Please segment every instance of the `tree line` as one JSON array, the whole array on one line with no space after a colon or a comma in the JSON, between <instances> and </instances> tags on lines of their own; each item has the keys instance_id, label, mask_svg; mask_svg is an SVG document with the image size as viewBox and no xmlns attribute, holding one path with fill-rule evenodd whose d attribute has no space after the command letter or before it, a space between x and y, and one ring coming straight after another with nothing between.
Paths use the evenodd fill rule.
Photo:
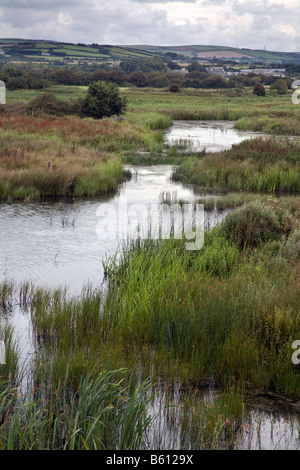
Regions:
<instances>
[{"instance_id":1,"label":"tree line","mask_svg":"<svg viewBox=\"0 0 300 470\"><path fill-rule=\"evenodd\" d=\"M206 71L206 67L194 61L187 68L187 73L183 74L180 65L172 60L164 61L156 59L140 59L121 62L118 67L112 68L105 64L100 69L99 65L71 66L66 67L48 66L41 66L37 68L32 65L28 66L22 66L4 65L0 70L0 80L4 81L8 90L25 89L45 89L52 85L87 86L93 82L102 81L123 86L129 86L159 88L164 88L176 84L178 89L183 88L205 88L209 89L222 88L235 88L252 87L258 82L264 85L272 85L278 77L259 75L252 73L245 75L232 75L227 79L219 75L212 75Z\"/></svg>"}]
</instances>

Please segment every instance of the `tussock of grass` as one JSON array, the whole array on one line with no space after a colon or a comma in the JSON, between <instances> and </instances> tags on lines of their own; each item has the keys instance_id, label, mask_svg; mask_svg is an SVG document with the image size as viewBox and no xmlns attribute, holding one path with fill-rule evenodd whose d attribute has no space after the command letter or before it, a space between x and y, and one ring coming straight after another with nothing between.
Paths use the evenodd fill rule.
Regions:
<instances>
[{"instance_id":1,"label":"tussock of grass","mask_svg":"<svg viewBox=\"0 0 300 470\"><path fill-rule=\"evenodd\" d=\"M194 159L189 160L176 169L173 176L174 179L199 186L222 189L254 191L265 191L300 192L300 149L298 141L271 138L267 139L260 138L247 140L235 145L229 150L207 155L198 161Z\"/></svg>"},{"instance_id":2,"label":"tussock of grass","mask_svg":"<svg viewBox=\"0 0 300 470\"><path fill-rule=\"evenodd\" d=\"M256 118L254 116L250 118L246 117L241 118L236 121L234 125L236 129L243 130L251 130L259 132L263 132L271 134L292 135L300 135L300 122L298 116L292 117L282 116L267 116L269 115Z\"/></svg>"},{"instance_id":3,"label":"tussock of grass","mask_svg":"<svg viewBox=\"0 0 300 470\"><path fill-rule=\"evenodd\" d=\"M151 420L148 406L152 400L147 376L175 379L183 385L194 383L194 388L203 382L213 382L225 391L213 402L193 400L191 393L184 399L179 410L180 440L182 446L213 448L231 448L235 446L237 428L244 425L244 402L248 392L255 388L289 394L300 394L299 367L292 363L292 344L300 335L299 287L299 240L300 206L299 198L289 196L265 201L253 201L230 213L220 225L205 234L204 248L198 251L186 251L184 240L136 241L127 246L119 257L115 256L104 263L107 279L107 293L89 288L83 290L81 297L70 297L65 289L47 290L25 284L18 289L8 283L0 289L5 309L11 304L12 294L17 295L20 304L30 315L36 354L32 376L35 392L31 391L30 404L25 408L13 388L16 381L5 387L5 380L16 367L12 359L2 382L0 411L6 420L0 430L1 448L132 449L143 448ZM119 367L139 371L139 375L121 384ZM257 238L246 238L245 224ZM268 220L269 237L264 228ZM8 406L11 411L7 418Z\"/></svg>"},{"instance_id":4,"label":"tussock of grass","mask_svg":"<svg viewBox=\"0 0 300 470\"><path fill-rule=\"evenodd\" d=\"M82 376L77 390L70 390L67 385L68 376L58 384L50 384L48 388L40 388L30 392L24 396L20 395L17 390L3 384L3 389L0 394L0 416L2 420L0 430L0 449L5 450L107 450L112 449L119 450L138 449L144 446L144 434L151 421L151 417L147 413L148 392L149 384L145 382L132 390L122 384L122 370L117 371L103 371L95 378L89 375Z\"/></svg>"},{"instance_id":5,"label":"tussock of grass","mask_svg":"<svg viewBox=\"0 0 300 470\"><path fill-rule=\"evenodd\" d=\"M278 391L298 393L299 372L291 362L291 344L299 335L300 323L298 297L299 280L298 269L298 256L291 255L289 262L283 255L286 239L290 240L290 245L298 242L298 237L288 238L293 229L287 222L293 210L287 199L275 213L271 207L265 206L265 210L275 217L274 234L266 239L264 230L254 230L254 226L263 222L260 218L251 220L248 216L248 225L253 224L253 233L260 238L260 243L235 242L234 231L227 232L227 223L207 234L204 249L195 253L187 252L180 241L145 242L140 246L135 246L126 252L118 265L113 262L107 269L111 284L110 305L105 317L109 328L108 337L125 344L131 342L142 348L148 344L160 358L155 363L159 370L162 366L159 361L164 357L164 371L172 370L184 378L199 379L207 374L222 382L243 386L250 382L252 387L274 388ZM242 213L236 212L236 219L241 220ZM285 253L292 253L290 247ZM257 251L249 251L255 246Z\"/></svg>"}]
</instances>

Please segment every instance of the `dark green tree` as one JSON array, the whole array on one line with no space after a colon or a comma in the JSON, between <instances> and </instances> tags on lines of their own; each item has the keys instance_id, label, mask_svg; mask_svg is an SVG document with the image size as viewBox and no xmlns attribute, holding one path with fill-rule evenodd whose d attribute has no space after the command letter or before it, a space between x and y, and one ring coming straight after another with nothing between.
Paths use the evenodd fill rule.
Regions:
<instances>
[{"instance_id":1,"label":"dark green tree","mask_svg":"<svg viewBox=\"0 0 300 470\"><path fill-rule=\"evenodd\" d=\"M121 97L120 95L118 86L114 83L110 82L98 81L90 84L85 98L83 103L82 114L85 117L92 117L95 119L101 119L104 117L108 117L116 115L118 116L124 113L126 109L126 98Z\"/></svg>"},{"instance_id":2,"label":"dark green tree","mask_svg":"<svg viewBox=\"0 0 300 470\"><path fill-rule=\"evenodd\" d=\"M167 64L168 68L171 70L181 70L182 68L179 64L173 61L169 61Z\"/></svg>"},{"instance_id":3,"label":"dark green tree","mask_svg":"<svg viewBox=\"0 0 300 470\"><path fill-rule=\"evenodd\" d=\"M172 93L179 93L181 88L180 85L181 84L175 83L171 83L170 88L169 86L169 91Z\"/></svg>"},{"instance_id":4,"label":"dark green tree","mask_svg":"<svg viewBox=\"0 0 300 470\"><path fill-rule=\"evenodd\" d=\"M266 91L264 85L263 85L259 83L255 83L254 87L253 88L253 93L258 96L264 96L266 95Z\"/></svg>"},{"instance_id":5,"label":"dark green tree","mask_svg":"<svg viewBox=\"0 0 300 470\"><path fill-rule=\"evenodd\" d=\"M277 94L285 94L288 92L288 88L287 81L284 79L278 79L277 81L270 86L270 90L275 90L279 93Z\"/></svg>"},{"instance_id":6,"label":"dark green tree","mask_svg":"<svg viewBox=\"0 0 300 470\"><path fill-rule=\"evenodd\" d=\"M140 72L134 72L128 76L128 82L138 87L144 87L148 86L148 79L146 75L144 73Z\"/></svg>"}]
</instances>

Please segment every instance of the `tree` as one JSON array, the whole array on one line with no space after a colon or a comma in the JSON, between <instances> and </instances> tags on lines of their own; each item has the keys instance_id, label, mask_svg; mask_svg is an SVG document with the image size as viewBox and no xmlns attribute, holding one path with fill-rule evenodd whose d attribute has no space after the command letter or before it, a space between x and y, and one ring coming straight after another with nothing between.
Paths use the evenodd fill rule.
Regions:
<instances>
[{"instance_id":1,"label":"tree","mask_svg":"<svg viewBox=\"0 0 300 470\"><path fill-rule=\"evenodd\" d=\"M148 79L144 73L140 72L133 72L128 78L128 82L138 87L144 87L148 86Z\"/></svg>"},{"instance_id":2,"label":"tree","mask_svg":"<svg viewBox=\"0 0 300 470\"><path fill-rule=\"evenodd\" d=\"M278 93L279 94L285 94L288 92L288 88L287 81L284 79L279 79L274 83L270 86L271 91L272 90L276 90Z\"/></svg>"},{"instance_id":3,"label":"tree","mask_svg":"<svg viewBox=\"0 0 300 470\"><path fill-rule=\"evenodd\" d=\"M223 76L215 75L210 76L212 77L206 78L204 79L202 83L203 88L227 88L228 86L227 80L222 77Z\"/></svg>"},{"instance_id":4,"label":"tree","mask_svg":"<svg viewBox=\"0 0 300 470\"><path fill-rule=\"evenodd\" d=\"M115 115L119 115L124 113L126 109L126 98L122 98L120 95L118 86L114 83L110 82L98 81L90 84L85 98L83 104L82 111L82 115L86 117L92 117L95 119L101 119L104 117L109 117Z\"/></svg>"},{"instance_id":5,"label":"tree","mask_svg":"<svg viewBox=\"0 0 300 470\"><path fill-rule=\"evenodd\" d=\"M264 86L263 85L259 83L255 83L255 84L253 88L253 93L258 96L264 96L266 95L266 91Z\"/></svg>"},{"instance_id":6,"label":"tree","mask_svg":"<svg viewBox=\"0 0 300 470\"><path fill-rule=\"evenodd\" d=\"M175 93L176 93L180 92L181 86L180 88L180 84L176 83L171 83L170 87L169 88L170 92Z\"/></svg>"},{"instance_id":7,"label":"tree","mask_svg":"<svg viewBox=\"0 0 300 470\"><path fill-rule=\"evenodd\" d=\"M201 64L197 61L193 61L187 68L188 71L191 72L195 71L204 72L205 74L206 70L206 66L202 64Z\"/></svg>"},{"instance_id":8,"label":"tree","mask_svg":"<svg viewBox=\"0 0 300 470\"><path fill-rule=\"evenodd\" d=\"M149 59L135 59L124 61L120 63L120 67L123 71L125 73L129 75L134 72L138 72L147 73L154 71L159 71L163 72L167 71L165 64L158 58L151 58Z\"/></svg>"},{"instance_id":9,"label":"tree","mask_svg":"<svg viewBox=\"0 0 300 470\"><path fill-rule=\"evenodd\" d=\"M150 86L156 88L161 88L166 87L170 85L170 82L166 75L158 72L152 72L148 74L149 87Z\"/></svg>"},{"instance_id":10,"label":"tree","mask_svg":"<svg viewBox=\"0 0 300 470\"><path fill-rule=\"evenodd\" d=\"M181 70L182 68L178 63L171 61L170 60L167 64L168 68L171 70Z\"/></svg>"}]
</instances>

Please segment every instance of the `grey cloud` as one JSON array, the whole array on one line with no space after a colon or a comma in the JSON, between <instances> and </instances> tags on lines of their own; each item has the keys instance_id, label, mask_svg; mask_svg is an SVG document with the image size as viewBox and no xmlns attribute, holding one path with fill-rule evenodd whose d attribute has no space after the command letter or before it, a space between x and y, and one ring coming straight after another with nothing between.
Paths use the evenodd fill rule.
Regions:
<instances>
[{"instance_id":1,"label":"grey cloud","mask_svg":"<svg viewBox=\"0 0 300 470\"><path fill-rule=\"evenodd\" d=\"M1 0L0 8L6 8L20 10L20 9L42 11L49 10L53 10L58 8L62 9L63 8L68 7L72 8L83 4L82 0L40 0L42 1L36 0Z\"/></svg>"},{"instance_id":2,"label":"grey cloud","mask_svg":"<svg viewBox=\"0 0 300 470\"><path fill-rule=\"evenodd\" d=\"M195 3L198 1L196 0L132 0L133 2L138 3L146 3L151 4L156 3L156 4L160 3L163 4L175 2L188 3Z\"/></svg>"},{"instance_id":3,"label":"grey cloud","mask_svg":"<svg viewBox=\"0 0 300 470\"><path fill-rule=\"evenodd\" d=\"M287 6L283 3L278 4L271 1L255 0L249 1L245 3L237 0L234 0L232 3L233 10L240 14L250 13L255 15L266 14L272 15L275 14L282 14L283 12L287 12L291 13L291 8Z\"/></svg>"},{"instance_id":4,"label":"grey cloud","mask_svg":"<svg viewBox=\"0 0 300 470\"><path fill-rule=\"evenodd\" d=\"M207 7L209 7L213 5L219 6L223 5L228 4L228 0L202 0L201 5Z\"/></svg>"},{"instance_id":5,"label":"grey cloud","mask_svg":"<svg viewBox=\"0 0 300 470\"><path fill-rule=\"evenodd\" d=\"M277 30L279 22L292 26L298 31L299 17L286 6L275 4L270 0L265 3L259 0L249 0L246 4L236 0L198 0L199 14L189 20L185 18L186 25L175 25L167 15L167 1L159 0L59 0L46 1L30 0L1 0L0 13L0 28L2 37L16 37L50 39L59 41L92 43L168 45L210 44L234 46L238 44L242 47L261 48L265 45L270 49L300 50L299 37L291 38L287 33ZM210 20L216 18L215 13L222 5L226 6L218 25ZM241 20L244 14L250 12L253 17L248 24ZM193 4L196 0L186 0L187 6Z\"/></svg>"}]
</instances>

